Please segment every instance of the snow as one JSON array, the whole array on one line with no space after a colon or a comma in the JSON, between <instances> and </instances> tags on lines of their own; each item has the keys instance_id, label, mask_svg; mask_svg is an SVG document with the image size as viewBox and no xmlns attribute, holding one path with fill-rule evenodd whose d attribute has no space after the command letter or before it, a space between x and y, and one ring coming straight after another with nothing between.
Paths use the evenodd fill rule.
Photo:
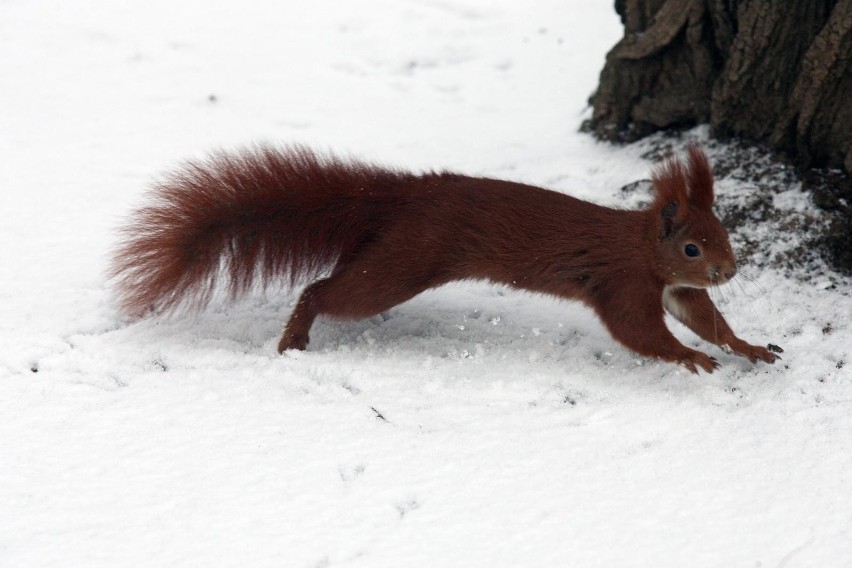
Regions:
<instances>
[{"instance_id":1,"label":"snow","mask_svg":"<svg viewBox=\"0 0 852 568\"><path fill-rule=\"evenodd\" d=\"M104 272L117 229L153 179L183 159L260 140L303 143L410 169L444 168L544 185L603 203L624 204L620 186L649 177L642 146L612 147L577 132L606 52L618 39L621 26L609 2L438 0L271 2L18 2L2 2L0 72L0 347L0 566L371 566L848 566L852 561L852 283L827 273L801 279L760 263L716 298L738 335L755 343L777 343L785 349L782 363L754 365L701 342L673 320L669 325L682 340L718 358L723 368L709 376L636 356L613 341L590 311L580 305L479 283L457 283L424 294L380 317L357 322L317 321L308 352L277 356L274 345L297 295L271 291L191 317L126 323L114 310ZM809 212L808 198L794 187L779 190L775 206ZM772 249L776 239L756 225L752 238ZM748 191L745 183L725 180L719 193Z\"/></svg>"}]
</instances>

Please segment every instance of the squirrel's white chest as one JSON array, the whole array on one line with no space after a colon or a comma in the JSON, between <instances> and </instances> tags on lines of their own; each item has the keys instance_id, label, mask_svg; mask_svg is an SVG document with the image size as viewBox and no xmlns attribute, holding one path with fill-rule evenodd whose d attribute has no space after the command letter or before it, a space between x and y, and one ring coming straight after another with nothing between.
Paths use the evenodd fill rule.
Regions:
<instances>
[{"instance_id":1,"label":"squirrel's white chest","mask_svg":"<svg viewBox=\"0 0 852 568\"><path fill-rule=\"evenodd\" d=\"M663 306L665 310L677 319L682 321L687 318L687 311L679 301L672 291L676 287L668 286L663 289L662 300Z\"/></svg>"}]
</instances>

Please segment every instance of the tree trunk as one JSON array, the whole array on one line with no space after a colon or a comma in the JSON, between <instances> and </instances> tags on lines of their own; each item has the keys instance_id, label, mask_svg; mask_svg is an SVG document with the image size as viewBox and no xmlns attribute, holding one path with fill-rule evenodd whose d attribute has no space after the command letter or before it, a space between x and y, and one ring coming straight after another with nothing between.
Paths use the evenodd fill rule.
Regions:
<instances>
[{"instance_id":1,"label":"tree trunk","mask_svg":"<svg viewBox=\"0 0 852 568\"><path fill-rule=\"evenodd\" d=\"M852 0L616 0L615 5L625 27L625 37L609 52L597 92L592 96L593 116L587 126L603 138L613 140L632 140L662 129L681 128L709 122L714 137L736 137L766 144L787 154L801 167L836 167L852 173Z\"/></svg>"}]
</instances>

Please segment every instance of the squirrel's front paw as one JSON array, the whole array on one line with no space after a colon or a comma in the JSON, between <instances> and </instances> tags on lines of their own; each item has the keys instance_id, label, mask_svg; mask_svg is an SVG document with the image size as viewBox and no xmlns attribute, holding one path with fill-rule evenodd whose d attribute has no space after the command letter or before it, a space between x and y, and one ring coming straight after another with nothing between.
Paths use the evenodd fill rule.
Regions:
<instances>
[{"instance_id":1,"label":"squirrel's front paw","mask_svg":"<svg viewBox=\"0 0 852 568\"><path fill-rule=\"evenodd\" d=\"M681 359L680 363L692 372L698 375L698 366L708 373L711 373L720 366L716 359L702 352L694 351Z\"/></svg>"},{"instance_id":2,"label":"squirrel's front paw","mask_svg":"<svg viewBox=\"0 0 852 568\"><path fill-rule=\"evenodd\" d=\"M766 348L749 344L743 341L731 346L731 350L736 354L746 358L752 363L755 363L759 360L768 363L773 363L781 358L776 354ZM779 352L784 352L778 346L771 346Z\"/></svg>"}]
</instances>

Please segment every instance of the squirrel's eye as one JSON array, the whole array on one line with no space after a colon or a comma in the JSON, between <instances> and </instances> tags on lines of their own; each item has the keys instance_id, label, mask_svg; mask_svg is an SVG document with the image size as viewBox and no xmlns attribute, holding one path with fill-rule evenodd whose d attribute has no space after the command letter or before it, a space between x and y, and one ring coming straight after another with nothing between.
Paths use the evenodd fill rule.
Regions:
<instances>
[{"instance_id":1,"label":"squirrel's eye","mask_svg":"<svg viewBox=\"0 0 852 568\"><path fill-rule=\"evenodd\" d=\"M689 257L698 257L701 253L699 248L697 245L690 243L685 246L684 250L685 254Z\"/></svg>"}]
</instances>

